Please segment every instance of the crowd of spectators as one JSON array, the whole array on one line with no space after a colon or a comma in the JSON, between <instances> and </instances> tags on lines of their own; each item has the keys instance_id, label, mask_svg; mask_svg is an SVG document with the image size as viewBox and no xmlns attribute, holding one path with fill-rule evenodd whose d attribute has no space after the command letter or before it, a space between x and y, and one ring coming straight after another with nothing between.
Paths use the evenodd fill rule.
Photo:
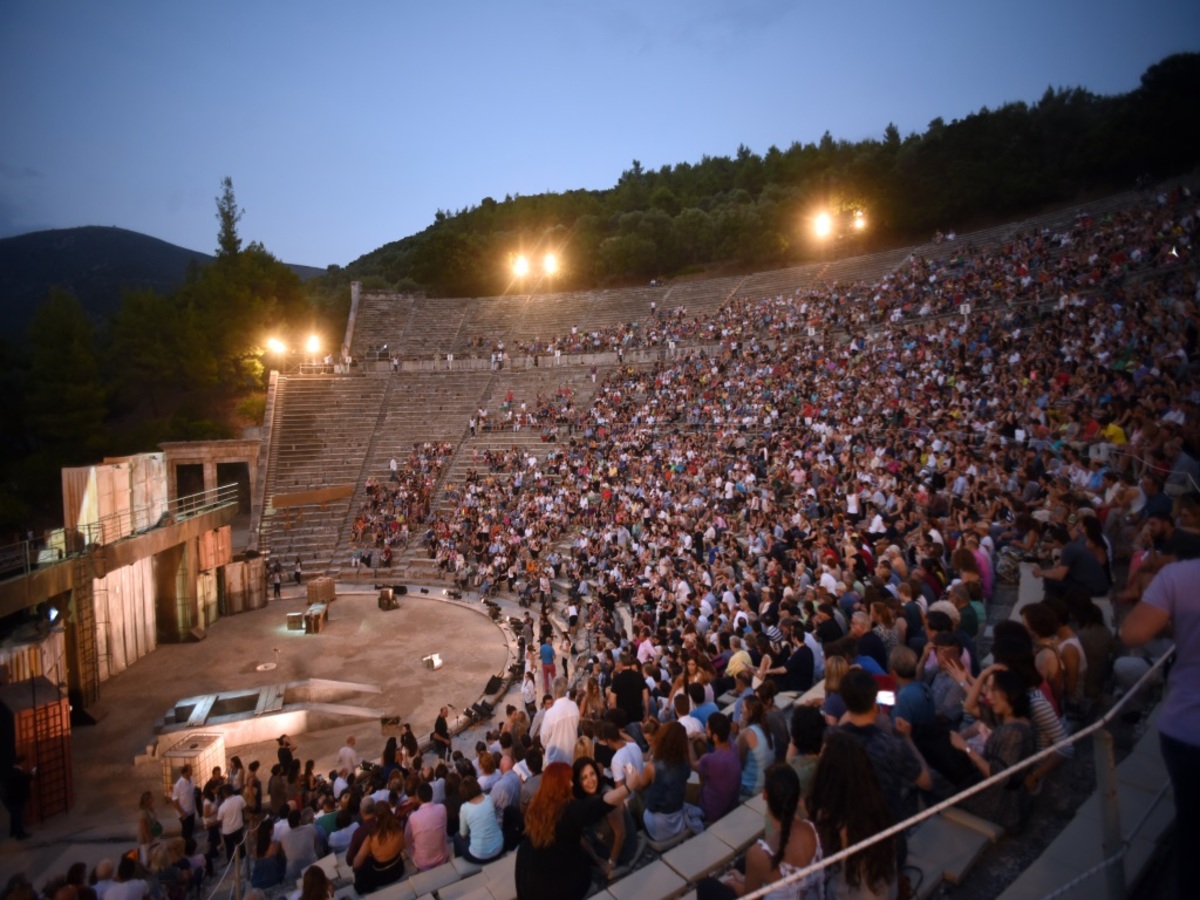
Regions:
<instances>
[{"instance_id":1,"label":"crowd of spectators","mask_svg":"<svg viewBox=\"0 0 1200 900\"><path fill-rule=\"evenodd\" d=\"M386 483L370 477L365 486L366 498L355 515L351 531L351 568L390 566L397 548L403 549L409 543L413 525L419 526L429 517L435 487L442 469L454 449L452 443L427 443L414 445L403 466L393 457L389 464L390 474Z\"/></svg>"},{"instance_id":2,"label":"crowd of spectators","mask_svg":"<svg viewBox=\"0 0 1200 900\"><path fill-rule=\"evenodd\" d=\"M531 867L566 846L601 883L629 864L640 831L657 844L702 829L744 799L766 792L772 827L739 873L705 889L736 894L776 879L910 815L919 801L945 797L1058 742L1130 680L1113 633L1114 566L1127 561L1133 573L1196 554L1198 481L1196 207L1184 190L1098 222L1082 218L1069 233L1023 235L1002 247L937 263L917 259L875 285L731 302L712 317L654 317L678 352L649 367L618 365L604 378L578 426L545 456L491 453L463 484L447 486L454 511L432 514L428 489L449 449L424 447L387 486L376 485L354 529L378 545L420 521L423 548L444 572L485 593L506 588L544 611L541 630L525 619L526 687L498 730L473 753L337 773L298 795L270 793L263 814L311 817L319 850L345 831L385 834L364 857L384 868L407 845L409 870L439 863L452 851L483 862L519 845L518 884L539 884ZM970 808L1012 831L1024 828L1045 785L1073 756L1066 747L1009 783L971 798ZM904 835L839 867L831 896L888 896L904 873ZM1024 560L1046 584L1045 599L1024 609L1021 621L996 622L986 664L982 632L998 583L1014 580ZM561 607L571 635L588 639L572 680L558 670L547 617ZM433 807L438 841L405 833L421 810ZM816 686L824 695L785 714L775 704L781 690L803 695ZM582 896L588 885L574 865L560 883ZM259 862L274 855L275 825L253 854Z\"/></svg>"}]
</instances>

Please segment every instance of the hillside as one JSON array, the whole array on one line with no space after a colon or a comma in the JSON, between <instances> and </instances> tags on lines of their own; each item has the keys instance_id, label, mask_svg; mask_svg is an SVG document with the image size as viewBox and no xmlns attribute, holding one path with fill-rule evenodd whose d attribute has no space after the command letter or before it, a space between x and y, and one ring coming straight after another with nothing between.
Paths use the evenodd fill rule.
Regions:
<instances>
[{"instance_id":1,"label":"hillside","mask_svg":"<svg viewBox=\"0 0 1200 900\"><path fill-rule=\"evenodd\" d=\"M147 235L115 227L89 226L75 228L40 231L0 240L0 327L7 336L23 335L35 307L55 285L70 290L95 318L104 318L116 311L124 288L149 288L159 292L171 291L183 281L190 264L205 265L215 259L211 255L180 247ZM323 273L323 269L313 267L288 264L303 281Z\"/></svg>"}]
</instances>

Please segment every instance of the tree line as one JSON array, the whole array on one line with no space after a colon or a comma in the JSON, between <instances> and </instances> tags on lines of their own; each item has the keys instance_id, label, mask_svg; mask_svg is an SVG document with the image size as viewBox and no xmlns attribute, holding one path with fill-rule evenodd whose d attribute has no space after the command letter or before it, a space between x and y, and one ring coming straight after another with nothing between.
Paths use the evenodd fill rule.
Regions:
<instances>
[{"instance_id":1,"label":"tree line","mask_svg":"<svg viewBox=\"0 0 1200 900\"><path fill-rule=\"evenodd\" d=\"M56 522L61 517L59 470L65 466L87 464L105 456L151 451L162 441L241 437L241 427L261 424L265 395L264 339L283 323L306 329L289 336L298 340L311 329L338 335L344 331L345 309L327 309L305 290L298 276L255 241L243 247L237 228L241 215L229 177L216 200L219 225L217 255L212 264L191 267L179 289L165 294L146 289L123 291L120 307L109 321L94 321L74 295L56 288L36 308L23 345L0 340L0 377L10 402L3 405L3 478L0 484L0 540L32 521Z\"/></svg>"},{"instance_id":2,"label":"tree line","mask_svg":"<svg viewBox=\"0 0 1200 900\"><path fill-rule=\"evenodd\" d=\"M860 252L928 237L937 229L962 229L977 224L982 216L999 219L1094 192L1132 185L1139 178L1168 176L1196 165L1200 127L1189 111L1200 94L1200 53L1170 56L1147 69L1135 90L1118 96L1099 96L1081 88L1049 88L1036 103L1013 102L947 123L935 118L923 133L904 136L890 123L879 140L836 141L827 131L817 143L795 143L783 150L773 146L760 155L741 145L734 156L712 156L651 171L635 160L610 189L482 199L479 204L456 212L440 211L426 230L375 249L344 268L332 267L316 290L340 290L354 278L369 287L449 296L489 296L511 291L581 288L727 268L746 269L794 264L831 251L813 239L809 220L814 210L827 210L833 217L833 233L827 240L846 245L834 252ZM518 247L535 254L557 250L564 266L554 277L516 285L509 264ZM860 233L849 227L858 212L869 225Z\"/></svg>"}]
</instances>

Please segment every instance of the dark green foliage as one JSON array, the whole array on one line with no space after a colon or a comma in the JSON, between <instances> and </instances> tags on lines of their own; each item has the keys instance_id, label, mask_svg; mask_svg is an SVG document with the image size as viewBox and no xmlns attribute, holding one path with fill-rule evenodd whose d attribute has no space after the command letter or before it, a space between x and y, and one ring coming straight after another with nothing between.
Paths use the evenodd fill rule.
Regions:
<instances>
[{"instance_id":1,"label":"dark green foliage","mask_svg":"<svg viewBox=\"0 0 1200 900\"><path fill-rule=\"evenodd\" d=\"M182 286L166 294L145 287L123 291L120 308L98 329L73 294L56 288L36 307L24 347L0 341L6 393L25 402L5 405L0 496L0 530L60 521L59 467L91 463L105 455L151 451L164 441L236 437L242 425L260 423L264 405L262 348L268 335L297 342L313 331L324 334L334 353L344 327L349 294L347 287L318 287L309 298L297 274L254 241L243 249L235 228L241 214L233 198L231 180L225 179L218 205L220 255L208 265L191 265ZM330 271L327 279L337 284L339 272Z\"/></svg>"},{"instance_id":2,"label":"dark green foliage","mask_svg":"<svg viewBox=\"0 0 1200 900\"><path fill-rule=\"evenodd\" d=\"M71 293L55 289L38 309L28 330L29 374L27 400L27 420L34 438L40 446L64 450L69 457L86 458L102 448L103 436L101 428L105 418L106 404L105 390L101 381L92 325L78 301Z\"/></svg>"},{"instance_id":3,"label":"dark green foliage","mask_svg":"<svg viewBox=\"0 0 1200 900\"><path fill-rule=\"evenodd\" d=\"M770 147L762 157L740 144L733 157L712 156L651 171L634 159L610 190L484 199L478 206L456 212L439 211L433 224L422 232L373 251L322 280L342 284L353 279L439 294L490 295L512 288L509 260L515 252L559 251L565 267L553 287L589 287L723 265L743 268L803 261L822 252L807 230L812 214L821 207L843 217L864 209L870 221L869 244L851 243L846 252L928 238L934 229L966 228L985 217L1002 218L1100 190L1129 187L1138 176L1164 177L1193 167L1200 156L1200 124L1189 114L1200 91L1200 53L1171 56L1148 69L1137 90L1119 97L1100 97L1081 89L1048 89L1037 103L1013 102L947 123L938 117L922 133L905 137L889 122L881 138L849 143L826 132L817 143Z\"/></svg>"}]
</instances>

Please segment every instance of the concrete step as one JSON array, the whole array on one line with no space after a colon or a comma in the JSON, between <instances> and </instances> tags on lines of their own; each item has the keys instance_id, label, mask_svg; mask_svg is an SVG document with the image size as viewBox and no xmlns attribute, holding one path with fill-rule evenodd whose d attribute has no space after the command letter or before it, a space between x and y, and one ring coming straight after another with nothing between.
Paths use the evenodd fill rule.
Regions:
<instances>
[{"instance_id":1,"label":"concrete step","mask_svg":"<svg viewBox=\"0 0 1200 900\"><path fill-rule=\"evenodd\" d=\"M919 824L909 839L909 859L918 861L919 868L940 872L943 879L951 884L959 885L993 839L978 828L962 824L952 818L939 814Z\"/></svg>"}]
</instances>

